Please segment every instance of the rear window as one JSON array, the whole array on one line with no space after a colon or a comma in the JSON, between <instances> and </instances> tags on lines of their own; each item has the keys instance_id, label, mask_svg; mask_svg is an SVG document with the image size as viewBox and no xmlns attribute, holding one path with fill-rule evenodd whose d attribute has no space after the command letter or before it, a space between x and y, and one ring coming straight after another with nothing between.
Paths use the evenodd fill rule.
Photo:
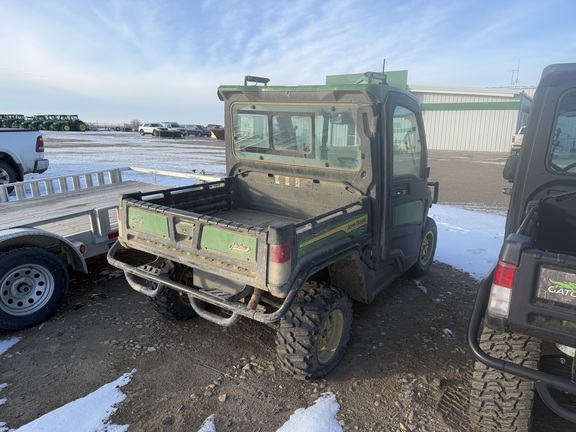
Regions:
<instances>
[{"instance_id":1,"label":"rear window","mask_svg":"<svg viewBox=\"0 0 576 432\"><path fill-rule=\"evenodd\" d=\"M358 170L361 165L360 141L357 130L357 106L341 106L319 105L300 107L288 105L270 105L264 104L254 105L237 103L232 106L234 127L233 146L236 157L246 159L255 159L287 164L313 166L346 170Z\"/></svg>"},{"instance_id":2,"label":"rear window","mask_svg":"<svg viewBox=\"0 0 576 432\"><path fill-rule=\"evenodd\" d=\"M576 90L571 90L563 95L559 102L555 124L550 142L549 163L549 168L556 172L561 172L576 175Z\"/></svg>"}]
</instances>

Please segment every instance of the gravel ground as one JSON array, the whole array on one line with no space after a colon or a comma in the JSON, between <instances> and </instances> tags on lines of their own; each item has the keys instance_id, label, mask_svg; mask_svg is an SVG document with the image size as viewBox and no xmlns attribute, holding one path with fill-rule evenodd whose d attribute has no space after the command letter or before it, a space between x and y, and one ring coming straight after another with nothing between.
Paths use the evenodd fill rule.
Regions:
<instances>
[{"instance_id":1,"label":"gravel ground","mask_svg":"<svg viewBox=\"0 0 576 432\"><path fill-rule=\"evenodd\" d=\"M339 366L324 379L311 382L294 381L277 368L274 345L274 331L269 327L244 319L231 328L222 328L198 318L183 322L168 321L155 312L145 297L130 289L122 276L100 256L89 261L90 274L74 274L67 300L57 315L39 327L15 333L0 332L0 337L21 336L22 340L2 357L0 365L1 381L9 384L1 393L6 400L0 411L0 420L15 428L88 393L132 370L137 370L130 383L121 389L128 395L111 420L116 424L128 424L133 431L196 431L210 414L214 414L217 431L273 431L280 427L296 409L311 405L323 392L334 392L341 409L337 418L345 431L413 431L444 432L469 430L467 411L473 360L466 343L466 329L478 282L465 273L437 262L430 273L418 281L401 278L369 305L355 304L353 330L347 355ZM442 203L473 209L502 213L506 212L507 198L500 192L506 184L500 175L506 155L466 155L443 152L430 152L431 180L441 181L440 198ZM535 431L567 431L572 425L559 425L541 405L537 409ZM47 147L57 154L58 142L47 137Z\"/></svg>"}]
</instances>

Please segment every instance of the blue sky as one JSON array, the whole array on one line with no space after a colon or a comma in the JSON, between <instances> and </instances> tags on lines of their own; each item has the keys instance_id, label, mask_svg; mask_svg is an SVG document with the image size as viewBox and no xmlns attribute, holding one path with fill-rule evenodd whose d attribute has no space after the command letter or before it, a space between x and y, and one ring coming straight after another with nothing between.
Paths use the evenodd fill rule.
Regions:
<instances>
[{"instance_id":1,"label":"blue sky","mask_svg":"<svg viewBox=\"0 0 576 432\"><path fill-rule=\"evenodd\" d=\"M80 0L0 0L0 41L0 113L37 114L77 114L86 121L114 122L147 121L177 121L181 123L223 123L223 106L215 94L219 84L241 84L246 74L270 77L276 85L322 84L326 75L380 70L385 57L387 70L408 69L408 84L471 87L508 86L512 78L512 70L519 68L518 79L521 85L536 85L543 67L552 63L576 61L576 2L569 0L534 1L444 0L335 0L331 1L299 0L173 0L165 1L103 0L94 1Z\"/></svg>"}]
</instances>

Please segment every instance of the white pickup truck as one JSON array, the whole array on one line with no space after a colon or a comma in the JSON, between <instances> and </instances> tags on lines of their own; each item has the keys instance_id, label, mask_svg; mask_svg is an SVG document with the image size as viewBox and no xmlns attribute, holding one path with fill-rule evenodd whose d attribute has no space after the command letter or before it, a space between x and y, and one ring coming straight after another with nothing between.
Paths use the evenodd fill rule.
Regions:
<instances>
[{"instance_id":1,"label":"white pickup truck","mask_svg":"<svg viewBox=\"0 0 576 432\"><path fill-rule=\"evenodd\" d=\"M25 174L34 173L43 173L48 169L49 163L48 159L44 159L44 142L41 133L37 131L20 129L0 128L0 184L13 183L17 181L23 181Z\"/></svg>"}]
</instances>

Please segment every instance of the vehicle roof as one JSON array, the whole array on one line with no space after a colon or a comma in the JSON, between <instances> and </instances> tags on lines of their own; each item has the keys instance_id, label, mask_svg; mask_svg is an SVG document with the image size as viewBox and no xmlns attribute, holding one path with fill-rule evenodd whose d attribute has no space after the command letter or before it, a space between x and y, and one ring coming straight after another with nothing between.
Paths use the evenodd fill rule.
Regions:
<instances>
[{"instance_id":1,"label":"vehicle roof","mask_svg":"<svg viewBox=\"0 0 576 432\"><path fill-rule=\"evenodd\" d=\"M384 102L390 92L399 92L407 95L419 103L418 99L411 93L398 87L381 84L371 84L348 84L326 85L283 86L260 86L252 85L248 86L238 85L223 85L218 88L218 95L221 100L227 100L234 94L242 93L248 98L254 97L269 100L272 94L284 94L287 98L292 97L297 100L300 93L303 99L308 100L310 95L314 93L332 94L337 101L342 95L352 93L364 93L373 100L377 102ZM260 98L257 94L263 95ZM324 100L322 97L317 99ZM308 98L304 95L308 94ZM330 103L330 100L325 101Z\"/></svg>"}]
</instances>

